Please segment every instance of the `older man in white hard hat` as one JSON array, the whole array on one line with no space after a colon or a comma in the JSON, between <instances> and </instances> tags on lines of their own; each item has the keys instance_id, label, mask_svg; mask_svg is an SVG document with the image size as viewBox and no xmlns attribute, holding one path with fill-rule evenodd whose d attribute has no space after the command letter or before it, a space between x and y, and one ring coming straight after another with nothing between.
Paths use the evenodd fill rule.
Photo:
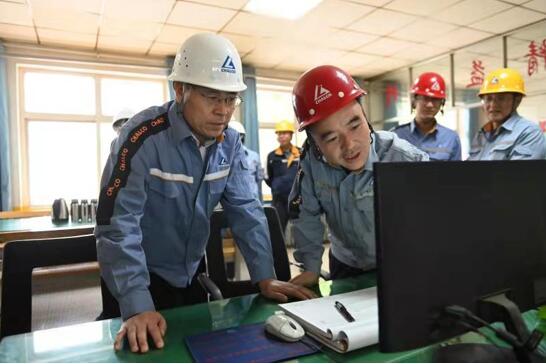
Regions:
<instances>
[{"instance_id":1,"label":"older man in white hard hat","mask_svg":"<svg viewBox=\"0 0 546 364\"><path fill-rule=\"evenodd\" d=\"M257 199L262 200L261 189L261 185L264 178L264 171L261 165L260 158L258 153L248 148L244 144L246 135L246 131L244 127L240 122L234 120L229 122L229 126L235 130L239 133L242 146L243 150L245 154L246 158L252 178L255 183L252 193L256 196Z\"/></svg>"},{"instance_id":2,"label":"older man in white hard hat","mask_svg":"<svg viewBox=\"0 0 546 364\"><path fill-rule=\"evenodd\" d=\"M119 351L126 336L131 351L143 353L149 351L148 336L157 348L163 347L167 324L159 310L205 300L204 292L194 278L199 270L209 236L209 219L217 203L221 201L235 238L249 268L251 278L264 296L283 302L290 297L305 299L315 296L313 292L293 284L276 280L266 218L259 201L247 192L251 189L245 156L237 131L226 127L241 99L239 93L245 90L239 53L230 41L216 34L201 33L187 38L177 54L169 80L173 81L176 99L161 106L150 107L131 118L118 136L103 173L95 234L97 238L97 250L103 281L119 304L120 312L103 310L103 319L120 313L124 321L113 346Z\"/></svg>"}]
</instances>

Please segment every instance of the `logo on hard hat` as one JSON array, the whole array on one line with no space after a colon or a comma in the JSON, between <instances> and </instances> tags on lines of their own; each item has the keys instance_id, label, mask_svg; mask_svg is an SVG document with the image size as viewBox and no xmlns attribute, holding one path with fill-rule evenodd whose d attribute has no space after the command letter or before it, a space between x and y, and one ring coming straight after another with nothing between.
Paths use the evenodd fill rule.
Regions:
<instances>
[{"instance_id":1,"label":"logo on hard hat","mask_svg":"<svg viewBox=\"0 0 546 364\"><path fill-rule=\"evenodd\" d=\"M316 85L315 88L315 99L314 97L315 104L318 104L332 96L332 93L321 85Z\"/></svg>"},{"instance_id":2,"label":"logo on hard hat","mask_svg":"<svg viewBox=\"0 0 546 364\"><path fill-rule=\"evenodd\" d=\"M499 79L497 77L493 77L490 82L490 84L494 85L499 83Z\"/></svg>"},{"instance_id":3,"label":"logo on hard hat","mask_svg":"<svg viewBox=\"0 0 546 364\"><path fill-rule=\"evenodd\" d=\"M221 68L221 70L222 72L235 73L236 71L235 65L234 64L232 58L228 55L225 60Z\"/></svg>"},{"instance_id":4,"label":"logo on hard hat","mask_svg":"<svg viewBox=\"0 0 546 364\"><path fill-rule=\"evenodd\" d=\"M439 91L440 90L440 86L437 80L435 80L431 86L431 89L435 91Z\"/></svg>"}]
</instances>

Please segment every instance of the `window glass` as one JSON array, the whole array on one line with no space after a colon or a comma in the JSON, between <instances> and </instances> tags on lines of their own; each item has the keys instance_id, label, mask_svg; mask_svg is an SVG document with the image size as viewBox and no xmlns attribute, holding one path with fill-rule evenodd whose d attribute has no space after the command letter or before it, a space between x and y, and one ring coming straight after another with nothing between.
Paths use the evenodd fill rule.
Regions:
<instances>
[{"instance_id":1,"label":"window glass","mask_svg":"<svg viewBox=\"0 0 546 364\"><path fill-rule=\"evenodd\" d=\"M163 91L164 85L161 81L102 78L101 81L101 106L103 115L113 116L123 108L129 108L136 112L140 111L151 106L160 105L164 103Z\"/></svg>"},{"instance_id":2,"label":"window glass","mask_svg":"<svg viewBox=\"0 0 546 364\"><path fill-rule=\"evenodd\" d=\"M393 126L407 122L411 119L411 111L409 97L409 72L407 68L399 71L391 72L370 83L367 97L369 102L370 111L369 115L370 121L376 129L389 129Z\"/></svg>"},{"instance_id":3,"label":"window glass","mask_svg":"<svg viewBox=\"0 0 546 364\"><path fill-rule=\"evenodd\" d=\"M455 105L460 106L473 106L479 104L480 100L477 95L483 80L488 73L503 66L502 45L502 37L497 37L492 39L477 43L454 53L454 61L455 67L454 71L455 81Z\"/></svg>"},{"instance_id":4,"label":"window glass","mask_svg":"<svg viewBox=\"0 0 546 364\"><path fill-rule=\"evenodd\" d=\"M275 123L282 120L295 120L295 116L293 111L291 89L287 88L283 90L276 91L267 89L263 89L257 88L257 102L258 118L259 124L270 123Z\"/></svg>"},{"instance_id":5,"label":"window glass","mask_svg":"<svg viewBox=\"0 0 546 364\"><path fill-rule=\"evenodd\" d=\"M518 111L521 115L540 124L544 131L546 128L546 57L543 52L546 52L546 21L522 29L508 35L507 39L508 59L508 67L517 69L523 77L525 85L526 95L519 106Z\"/></svg>"},{"instance_id":6,"label":"window glass","mask_svg":"<svg viewBox=\"0 0 546 364\"><path fill-rule=\"evenodd\" d=\"M29 176L29 192L31 205L51 205L55 198L64 198L68 200L73 198L86 199L97 198L98 194L97 175L97 160L96 127L94 123L85 122L29 121L28 126L28 154Z\"/></svg>"},{"instance_id":7,"label":"window glass","mask_svg":"<svg viewBox=\"0 0 546 364\"><path fill-rule=\"evenodd\" d=\"M21 73L24 90L24 97L21 107L21 122L26 124L22 135L28 139L22 144L28 146L23 153L24 163L24 171L21 182L22 201L17 201L23 206L51 206L52 201L57 198L73 199L89 199L98 197L101 176L109 155L112 143L116 135L112 128L112 116L123 108L131 108L136 112L153 105L162 105L165 101L165 81L160 79L123 75L117 76L84 70L70 71L52 69L44 71L30 68L23 68ZM96 97L102 102L97 107ZM100 86L97 91L95 84Z\"/></svg>"},{"instance_id":8,"label":"window glass","mask_svg":"<svg viewBox=\"0 0 546 364\"><path fill-rule=\"evenodd\" d=\"M26 72L24 78L24 97L25 103L24 108L26 112L43 113L70 114L77 114L90 115L95 113L95 85L93 77L55 73Z\"/></svg>"}]
</instances>

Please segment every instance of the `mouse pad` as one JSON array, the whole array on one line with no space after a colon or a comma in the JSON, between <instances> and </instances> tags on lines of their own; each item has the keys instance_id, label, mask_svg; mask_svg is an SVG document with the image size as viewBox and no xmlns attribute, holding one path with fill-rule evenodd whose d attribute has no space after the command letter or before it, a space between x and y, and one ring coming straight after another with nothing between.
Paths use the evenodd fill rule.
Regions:
<instances>
[{"instance_id":1,"label":"mouse pad","mask_svg":"<svg viewBox=\"0 0 546 364\"><path fill-rule=\"evenodd\" d=\"M186 343L193 357L196 362L272 362L289 359L311 354L319 351L319 345L310 338L306 336L301 340L294 343L284 342L265 333L264 327L264 323L245 325L237 327L190 336L185 338Z\"/></svg>"}]
</instances>

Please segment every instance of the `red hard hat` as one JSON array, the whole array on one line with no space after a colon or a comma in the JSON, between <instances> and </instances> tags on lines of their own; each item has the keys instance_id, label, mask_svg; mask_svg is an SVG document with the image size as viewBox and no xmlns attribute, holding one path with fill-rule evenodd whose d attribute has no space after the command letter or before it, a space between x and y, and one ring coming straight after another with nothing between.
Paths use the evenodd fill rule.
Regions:
<instances>
[{"instance_id":1,"label":"red hard hat","mask_svg":"<svg viewBox=\"0 0 546 364\"><path fill-rule=\"evenodd\" d=\"M299 125L298 131L302 131L308 126L327 117L347 105L358 97L367 94L354 80L349 74L337 67L329 65L322 65L314 68L306 72L298 79L293 89L293 105L295 114Z\"/></svg>"},{"instance_id":2,"label":"red hard hat","mask_svg":"<svg viewBox=\"0 0 546 364\"><path fill-rule=\"evenodd\" d=\"M414 94L427 96L435 98L446 99L446 88L444 79L438 74L433 72L427 72L420 75L415 81L411 90L411 93Z\"/></svg>"}]
</instances>

